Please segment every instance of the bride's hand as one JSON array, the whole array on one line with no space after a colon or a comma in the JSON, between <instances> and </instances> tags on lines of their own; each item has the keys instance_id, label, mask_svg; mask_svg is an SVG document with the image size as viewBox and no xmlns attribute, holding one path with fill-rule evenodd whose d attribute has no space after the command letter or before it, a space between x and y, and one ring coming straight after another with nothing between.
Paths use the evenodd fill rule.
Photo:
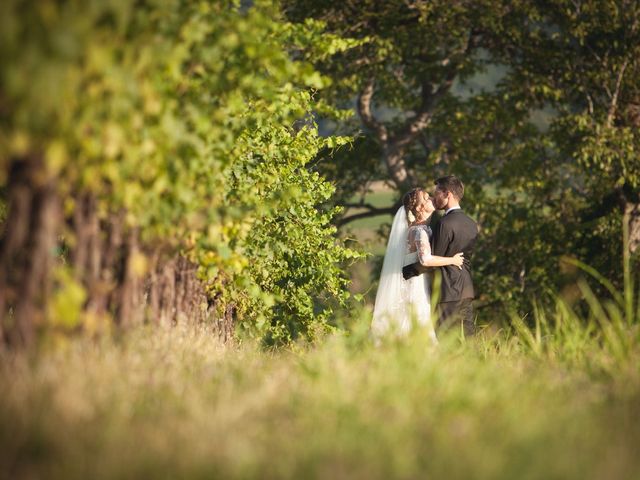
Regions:
<instances>
[{"instance_id":1,"label":"bride's hand","mask_svg":"<svg viewBox=\"0 0 640 480\"><path fill-rule=\"evenodd\" d=\"M464 255L462 252L456 254L452 257L453 265L454 265L461 269L464 261Z\"/></svg>"}]
</instances>

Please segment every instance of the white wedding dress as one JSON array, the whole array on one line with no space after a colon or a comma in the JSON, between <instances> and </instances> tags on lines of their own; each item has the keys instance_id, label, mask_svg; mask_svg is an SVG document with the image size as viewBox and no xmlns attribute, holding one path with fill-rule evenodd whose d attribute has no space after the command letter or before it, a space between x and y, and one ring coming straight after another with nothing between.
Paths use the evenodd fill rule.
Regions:
<instances>
[{"instance_id":1,"label":"white wedding dress","mask_svg":"<svg viewBox=\"0 0 640 480\"><path fill-rule=\"evenodd\" d=\"M402 267L427 258L431 255L428 233L428 227L421 225L409 227L407 221L404 207L400 207L394 218L387 246L375 302L372 324L371 328L374 338L378 339L391 335L406 335L414 325L427 330L427 334L434 344L438 343L431 319L431 314L428 279L428 275L420 275L405 281L402 275Z\"/></svg>"}]
</instances>

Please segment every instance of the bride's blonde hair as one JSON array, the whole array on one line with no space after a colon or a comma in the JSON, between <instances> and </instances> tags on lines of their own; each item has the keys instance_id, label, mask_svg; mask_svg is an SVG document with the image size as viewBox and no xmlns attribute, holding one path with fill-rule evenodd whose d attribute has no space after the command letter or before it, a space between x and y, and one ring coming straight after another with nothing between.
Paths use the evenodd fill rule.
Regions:
<instances>
[{"instance_id":1,"label":"bride's blonde hair","mask_svg":"<svg viewBox=\"0 0 640 480\"><path fill-rule=\"evenodd\" d=\"M411 224L416 221L417 209L418 204L421 200L421 195L425 191L421 188L415 188L405 193L402 200L405 210L408 223Z\"/></svg>"}]
</instances>

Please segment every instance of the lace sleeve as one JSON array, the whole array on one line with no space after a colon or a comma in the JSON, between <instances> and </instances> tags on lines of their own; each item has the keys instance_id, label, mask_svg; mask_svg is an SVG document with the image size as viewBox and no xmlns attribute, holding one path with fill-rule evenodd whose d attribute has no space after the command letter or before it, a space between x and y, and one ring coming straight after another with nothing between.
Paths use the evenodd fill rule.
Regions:
<instances>
[{"instance_id":1,"label":"lace sleeve","mask_svg":"<svg viewBox=\"0 0 640 480\"><path fill-rule=\"evenodd\" d=\"M423 265L426 265L427 261L432 257L431 248L429 240L427 231L423 228L419 229L415 238L416 250L417 248L419 262Z\"/></svg>"}]
</instances>

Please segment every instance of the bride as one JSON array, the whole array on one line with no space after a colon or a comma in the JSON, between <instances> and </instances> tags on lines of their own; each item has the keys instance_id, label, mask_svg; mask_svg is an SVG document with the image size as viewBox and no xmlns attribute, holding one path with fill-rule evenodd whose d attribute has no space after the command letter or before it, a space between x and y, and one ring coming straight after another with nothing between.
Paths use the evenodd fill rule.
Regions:
<instances>
[{"instance_id":1,"label":"bride","mask_svg":"<svg viewBox=\"0 0 640 480\"><path fill-rule=\"evenodd\" d=\"M431 255L428 221L435 210L432 200L424 190L417 188L406 193L403 198L403 205L398 210L394 218L388 242L376 297L371 329L375 339L391 334L404 335L410 330L414 319L417 325L427 329L433 344L438 343L430 316L431 312L428 279L428 275L420 275L407 280L403 280L402 267L419 261L423 266L436 267L452 265L462 268L463 254L459 253L452 257L442 257Z\"/></svg>"}]
</instances>

